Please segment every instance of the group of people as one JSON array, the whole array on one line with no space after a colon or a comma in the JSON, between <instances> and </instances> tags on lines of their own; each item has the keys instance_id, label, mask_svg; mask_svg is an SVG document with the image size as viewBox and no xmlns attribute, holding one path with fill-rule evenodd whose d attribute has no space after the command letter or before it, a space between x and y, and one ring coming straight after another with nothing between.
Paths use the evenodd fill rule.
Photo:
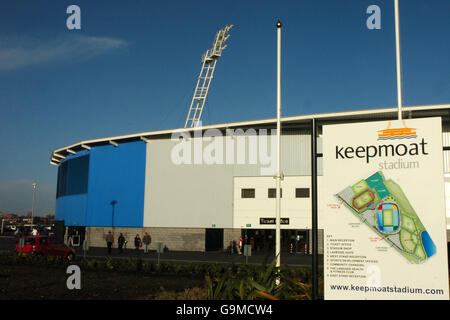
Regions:
<instances>
[{"instance_id":1,"label":"group of people","mask_svg":"<svg viewBox=\"0 0 450 320\"><path fill-rule=\"evenodd\" d=\"M243 242L242 235L239 239L238 243L237 244L235 240L231 241L230 246L230 252L233 254L235 252L239 253L237 254L242 254L243 248Z\"/></svg>"},{"instance_id":2,"label":"group of people","mask_svg":"<svg viewBox=\"0 0 450 320\"><path fill-rule=\"evenodd\" d=\"M140 237L138 233L134 239L134 244L136 252L139 252L140 248L144 247L143 248L145 253L148 253L149 248L152 240L150 235L146 232L142 239ZM107 245L108 250L108 254L111 254L112 250L112 247L114 243L114 235L109 231L105 238ZM123 248L126 247L127 241L123 235L121 232L117 240L118 247L119 253L123 253Z\"/></svg>"},{"instance_id":3,"label":"group of people","mask_svg":"<svg viewBox=\"0 0 450 320\"><path fill-rule=\"evenodd\" d=\"M33 236L44 235L48 235L48 230L47 230L44 228L39 229L38 227L17 227L14 233L14 236L18 238L22 237L23 236Z\"/></svg>"}]
</instances>

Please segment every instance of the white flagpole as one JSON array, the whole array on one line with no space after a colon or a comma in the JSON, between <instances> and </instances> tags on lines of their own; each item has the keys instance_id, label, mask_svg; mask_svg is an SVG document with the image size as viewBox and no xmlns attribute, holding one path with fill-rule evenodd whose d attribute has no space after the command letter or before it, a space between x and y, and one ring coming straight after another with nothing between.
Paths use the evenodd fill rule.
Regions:
<instances>
[{"instance_id":1,"label":"white flagpole","mask_svg":"<svg viewBox=\"0 0 450 320\"><path fill-rule=\"evenodd\" d=\"M276 25L277 29L277 175L276 179L277 183L276 196L276 257L276 267L280 267L281 261L280 257L281 239L280 225L281 215L281 200L280 196L281 186L281 164L280 160L281 132L281 30L282 24L279 20Z\"/></svg>"},{"instance_id":2,"label":"white flagpole","mask_svg":"<svg viewBox=\"0 0 450 320\"><path fill-rule=\"evenodd\" d=\"M398 112L398 120L402 120L402 89L401 68L401 64L400 41L400 32L399 15L399 11L398 0L394 0L395 8L395 26L396 48L396 60L397 82L397 90Z\"/></svg>"}]
</instances>

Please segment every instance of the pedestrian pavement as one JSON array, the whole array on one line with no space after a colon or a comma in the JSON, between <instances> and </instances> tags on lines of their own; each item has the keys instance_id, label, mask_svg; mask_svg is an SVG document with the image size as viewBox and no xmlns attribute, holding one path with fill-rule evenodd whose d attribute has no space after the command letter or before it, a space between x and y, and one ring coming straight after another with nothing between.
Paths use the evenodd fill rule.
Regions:
<instances>
[{"instance_id":1,"label":"pedestrian pavement","mask_svg":"<svg viewBox=\"0 0 450 320\"><path fill-rule=\"evenodd\" d=\"M269 264L275 257L274 252L262 251L252 251L251 256L246 257L242 254L226 252L227 251L208 251L204 252L194 251L167 251L159 255L159 262L206 263L230 263L239 264L243 263L256 264L262 264L266 259ZM110 257L114 259L140 259L157 263L158 261L158 254L155 250L151 250L146 254L142 249L138 251L134 249L124 249L122 254L119 253L117 248L113 248L111 255L108 255L106 247L89 247L88 251L84 252L82 247L73 247L76 252L77 258L102 258ZM312 255L306 254L281 252L281 264L296 267L302 266L307 267L311 267L312 263ZM0 237L0 251L6 251L13 252L15 245L15 237ZM323 256L319 254L319 266L323 264Z\"/></svg>"},{"instance_id":2,"label":"pedestrian pavement","mask_svg":"<svg viewBox=\"0 0 450 320\"><path fill-rule=\"evenodd\" d=\"M176 262L215 263L229 263L240 264L242 263L257 264L263 263L265 259L269 263L275 259L275 254L268 252L252 252L252 256L246 257L242 254L226 252L227 251L209 251L205 252L191 251L168 251L160 254L159 259L160 262ZM138 251L134 249L124 249L124 253L119 253L117 248L113 248L110 256L107 252L107 248L91 247L85 253L81 247L75 247L77 257L96 258L104 258L109 256L114 259L140 259L154 262L158 262L158 254L155 250L151 250L146 254L142 249ZM301 266L310 267L312 263L312 256L298 253L291 254L286 252L282 252L281 257L281 264L291 266ZM319 257L319 265L323 259L322 254Z\"/></svg>"}]
</instances>

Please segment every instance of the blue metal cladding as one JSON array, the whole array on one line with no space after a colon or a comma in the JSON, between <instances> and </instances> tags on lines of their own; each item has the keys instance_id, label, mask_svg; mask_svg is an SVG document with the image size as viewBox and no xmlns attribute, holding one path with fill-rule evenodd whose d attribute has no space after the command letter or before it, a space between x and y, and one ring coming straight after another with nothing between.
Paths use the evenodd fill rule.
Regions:
<instances>
[{"instance_id":1,"label":"blue metal cladding","mask_svg":"<svg viewBox=\"0 0 450 320\"><path fill-rule=\"evenodd\" d=\"M145 181L146 143L142 141L119 144L117 147L112 145L92 147L90 151L86 226L102 226L106 227L110 226L121 227L143 227L143 221Z\"/></svg>"},{"instance_id":2,"label":"blue metal cladding","mask_svg":"<svg viewBox=\"0 0 450 320\"><path fill-rule=\"evenodd\" d=\"M72 195L60 197L56 200L56 213L55 215L57 220L64 220L65 226L85 226L86 224L87 194L75 194L77 195Z\"/></svg>"}]
</instances>

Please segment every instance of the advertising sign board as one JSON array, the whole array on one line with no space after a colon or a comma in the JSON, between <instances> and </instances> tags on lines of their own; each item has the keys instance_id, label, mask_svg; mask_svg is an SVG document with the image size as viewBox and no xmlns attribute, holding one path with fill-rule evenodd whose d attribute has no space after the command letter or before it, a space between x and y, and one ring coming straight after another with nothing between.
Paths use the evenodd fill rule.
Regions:
<instances>
[{"instance_id":1,"label":"advertising sign board","mask_svg":"<svg viewBox=\"0 0 450 320\"><path fill-rule=\"evenodd\" d=\"M398 121L383 121L323 126L324 156L323 164L324 172L323 184L324 196L322 200L324 216L324 261L325 299L433 299L449 299L444 181L441 118L427 118Z\"/></svg>"}]
</instances>

